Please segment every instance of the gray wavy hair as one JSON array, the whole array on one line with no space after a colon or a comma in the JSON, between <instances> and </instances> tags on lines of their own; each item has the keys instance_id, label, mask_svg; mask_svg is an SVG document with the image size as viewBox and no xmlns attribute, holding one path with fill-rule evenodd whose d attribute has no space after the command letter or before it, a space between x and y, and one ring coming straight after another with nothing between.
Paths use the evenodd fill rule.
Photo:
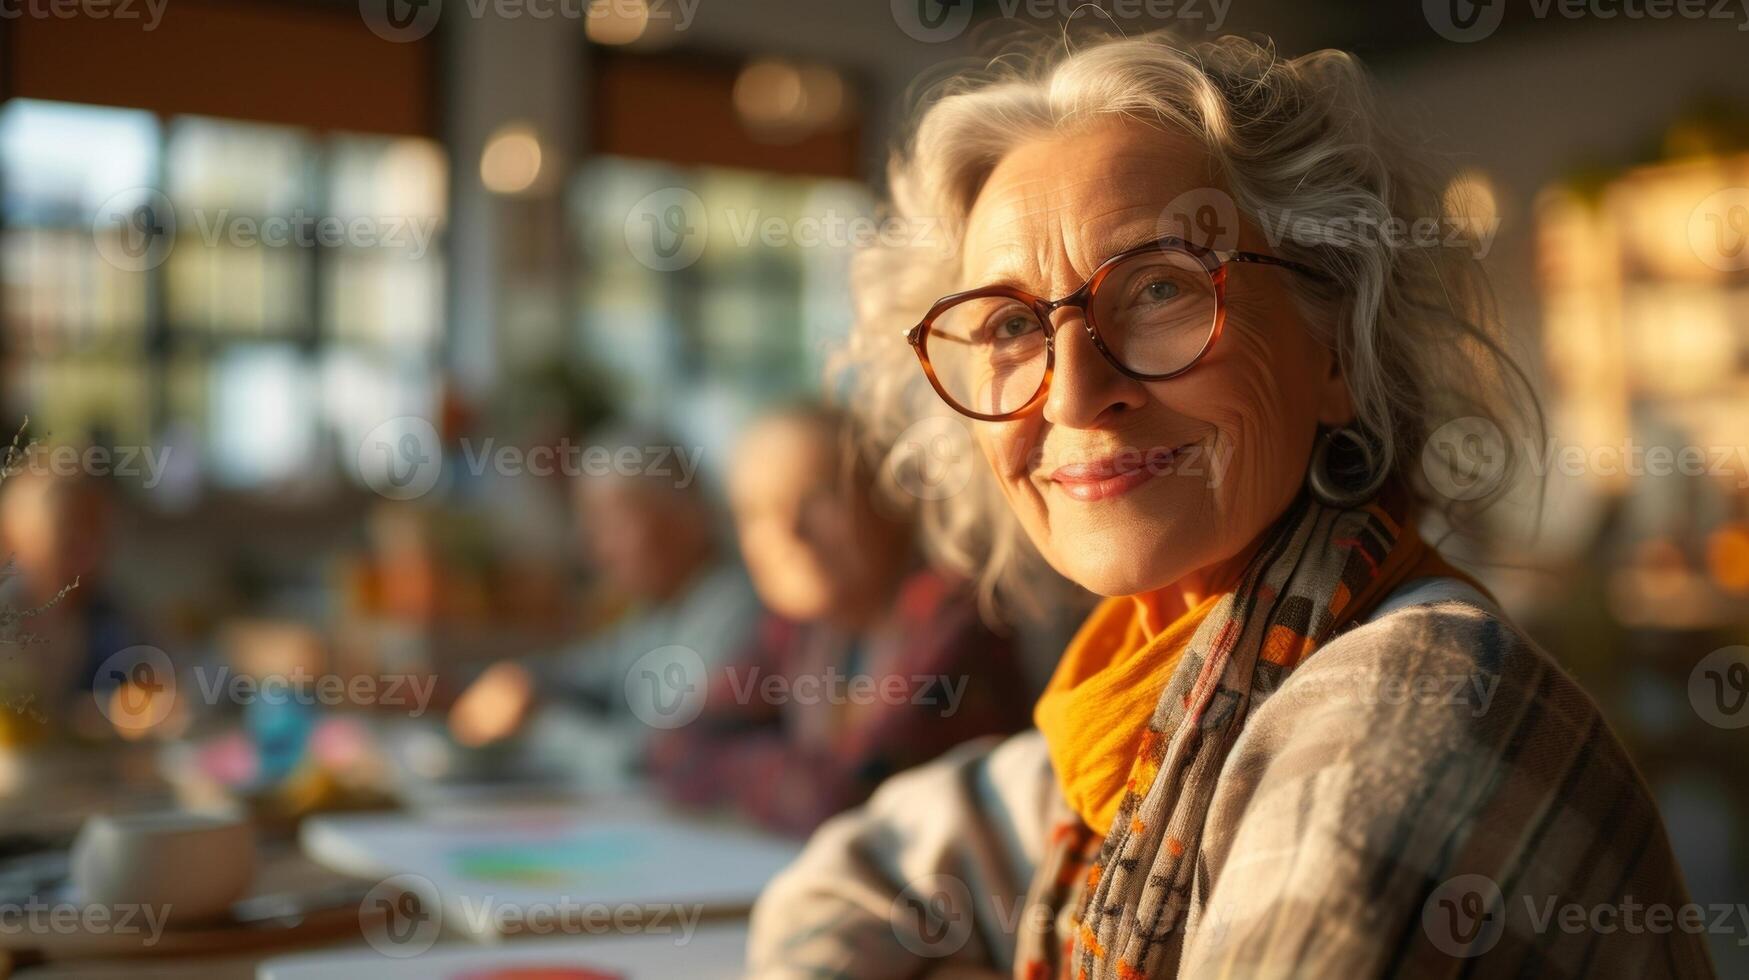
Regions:
<instances>
[{"instance_id":1,"label":"gray wavy hair","mask_svg":"<svg viewBox=\"0 0 1749 980\"><path fill-rule=\"evenodd\" d=\"M1518 465L1511 438L1500 439L1499 478L1489 492L1460 499L1429 489L1437 467L1474 464L1422 453L1431 433L1448 420L1478 420L1502 436L1542 422L1531 385L1504 346L1490 289L1473 249L1367 232L1398 220L1464 221L1447 207L1444 180L1387 124L1358 61L1330 49L1290 59L1238 36L1193 42L1164 32L1012 53L938 84L921 101L913 134L890 163L891 219L906 230L859 254L852 269L856 316L848 344L832 362L838 388L856 414L889 496L915 512L925 546L937 562L976 581L988 608L1036 605L1044 587L1043 567L974 447L966 427L931 391L903 335L937 298L957 289L958 243L974 199L996 164L1015 146L1105 118L1125 117L1191 135L1204 146L1237 211L1260 226L1292 230L1276 250L1328 274L1329 284L1295 281L1296 297L1327 332L1351 391L1359 427L1382 450L1383 462L1415 498L1418 511L1438 510L1459 531L1507 487Z\"/></svg>"}]
</instances>

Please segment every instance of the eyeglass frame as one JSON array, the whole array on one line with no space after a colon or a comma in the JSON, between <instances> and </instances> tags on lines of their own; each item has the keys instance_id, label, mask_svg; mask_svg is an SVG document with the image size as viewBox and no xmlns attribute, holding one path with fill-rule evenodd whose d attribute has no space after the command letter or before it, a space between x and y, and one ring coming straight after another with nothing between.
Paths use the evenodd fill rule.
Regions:
<instances>
[{"instance_id":1,"label":"eyeglass frame","mask_svg":"<svg viewBox=\"0 0 1749 980\"><path fill-rule=\"evenodd\" d=\"M1302 263L1258 252L1212 249L1173 234L1123 250L1102 262L1079 288L1059 300L1046 300L1013 285L996 284L950 294L937 300L922 319L904 333L935 393L960 414L983 421L1007 421L1026 415L1038 407L1047 396L1054 371L1054 343L1057 330L1050 316L1059 308L1079 308L1084 329L1096 350L1118 373L1138 382L1157 382L1174 378L1194 368L1218 342L1224 327L1227 271L1229 263L1247 263L1284 268L1321 282L1331 281L1328 275ZM1116 266L1137 256L1164 251L1180 251L1200 261L1210 278L1215 297L1214 324L1201 349L1184 366L1162 374L1135 373L1121 362L1100 337L1089 308L1095 291ZM1009 298L1029 307L1045 330L1046 364L1037 392L1023 406L1003 414L978 413L963 406L946 392L928 356L926 341L936 319L948 309L965 301L993 297Z\"/></svg>"}]
</instances>

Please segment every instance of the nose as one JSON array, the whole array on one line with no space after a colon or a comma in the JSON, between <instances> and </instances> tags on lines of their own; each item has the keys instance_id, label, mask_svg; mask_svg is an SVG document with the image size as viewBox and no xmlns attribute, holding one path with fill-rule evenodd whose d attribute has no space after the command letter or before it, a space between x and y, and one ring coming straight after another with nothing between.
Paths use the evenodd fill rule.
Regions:
<instances>
[{"instance_id":1,"label":"nose","mask_svg":"<svg viewBox=\"0 0 1749 980\"><path fill-rule=\"evenodd\" d=\"M1084 314L1080 309L1064 308L1053 311L1054 341L1054 368L1043 411L1046 421L1069 428L1088 429L1111 423L1117 414L1143 406L1147 397L1145 385L1122 374L1098 350L1087 328Z\"/></svg>"}]
</instances>

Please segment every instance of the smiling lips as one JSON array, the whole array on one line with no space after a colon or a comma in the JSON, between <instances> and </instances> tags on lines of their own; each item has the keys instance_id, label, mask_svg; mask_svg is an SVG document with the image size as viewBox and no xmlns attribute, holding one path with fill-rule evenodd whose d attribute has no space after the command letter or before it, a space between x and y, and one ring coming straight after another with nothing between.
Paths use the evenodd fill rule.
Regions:
<instances>
[{"instance_id":1,"label":"smiling lips","mask_svg":"<svg viewBox=\"0 0 1749 980\"><path fill-rule=\"evenodd\" d=\"M1158 454L1127 452L1089 461L1066 464L1053 471L1049 477L1067 496L1080 501L1091 502L1114 498L1139 486L1167 471L1169 463L1186 447L1180 446L1162 458Z\"/></svg>"}]
</instances>

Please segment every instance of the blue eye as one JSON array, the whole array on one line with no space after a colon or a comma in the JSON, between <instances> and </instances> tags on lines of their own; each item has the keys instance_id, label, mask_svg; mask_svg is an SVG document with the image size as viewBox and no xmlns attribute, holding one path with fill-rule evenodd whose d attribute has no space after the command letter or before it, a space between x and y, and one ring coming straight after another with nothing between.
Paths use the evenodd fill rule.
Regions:
<instances>
[{"instance_id":1,"label":"blue eye","mask_svg":"<svg viewBox=\"0 0 1749 980\"><path fill-rule=\"evenodd\" d=\"M1040 330L1036 320L1025 308L1009 307L996 313L986 322L985 333L988 342L999 343L1014 341L1036 333Z\"/></svg>"},{"instance_id":2,"label":"blue eye","mask_svg":"<svg viewBox=\"0 0 1749 980\"><path fill-rule=\"evenodd\" d=\"M1165 302L1177 297L1181 293L1178 284L1163 278L1150 281L1141 286L1140 297L1151 302Z\"/></svg>"}]
</instances>

